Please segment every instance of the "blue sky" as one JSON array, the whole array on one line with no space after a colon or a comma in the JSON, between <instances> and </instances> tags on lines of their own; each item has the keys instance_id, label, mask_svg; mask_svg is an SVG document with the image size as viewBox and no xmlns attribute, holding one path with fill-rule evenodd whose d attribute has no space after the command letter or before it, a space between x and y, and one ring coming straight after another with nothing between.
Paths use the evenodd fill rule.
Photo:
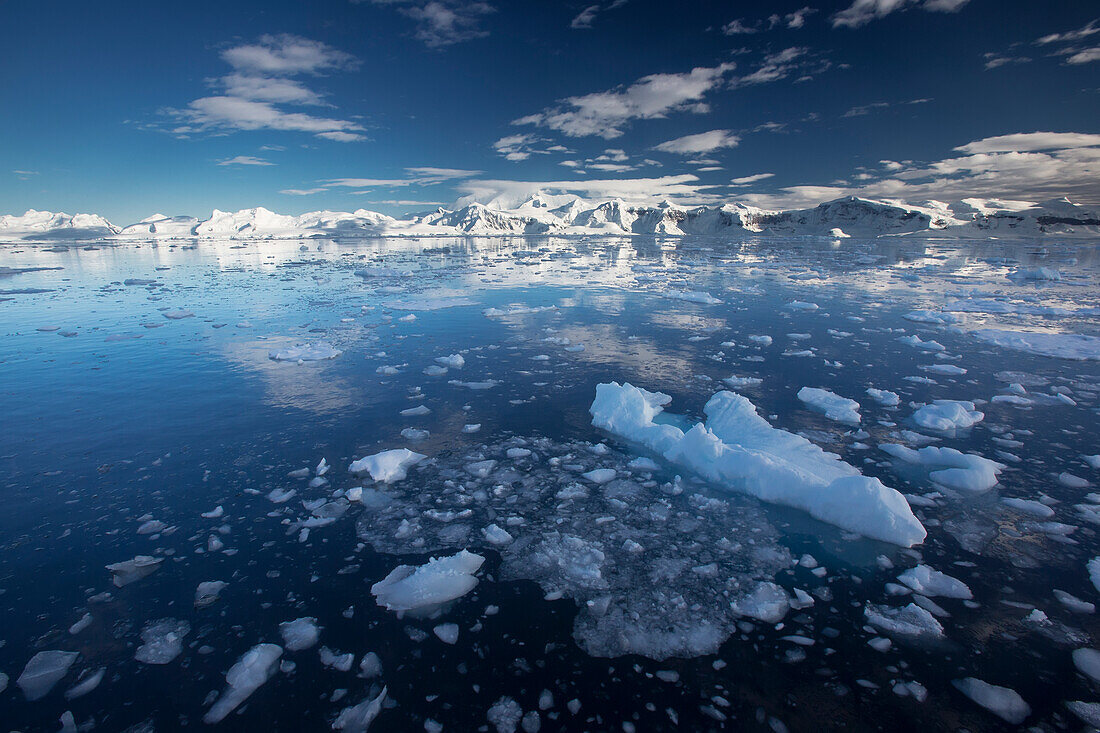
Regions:
<instances>
[{"instance_id":1,"label":"blue sky","mask_svg":"<svg viewBox=\"0 0 1100 733\"><path fill-rule=\"evenodd\" d=\"M776 208L810 205L846 194L910 200L954 200L968 195L1034 200L1064 195L1086 203L1100 204L1100 6L1078 0L865 0L778 2L505 2L501 0L316 0L305 2L88 3L65 0L8 0L0 4L0 214L29 208L100 213L123 225L154 213L205 215L211 210L263 206L284 213L365 208L398 215L470 198L507 201L538 189L647 202L707 203L738 200Z\"/></svg>"}]
</instances>

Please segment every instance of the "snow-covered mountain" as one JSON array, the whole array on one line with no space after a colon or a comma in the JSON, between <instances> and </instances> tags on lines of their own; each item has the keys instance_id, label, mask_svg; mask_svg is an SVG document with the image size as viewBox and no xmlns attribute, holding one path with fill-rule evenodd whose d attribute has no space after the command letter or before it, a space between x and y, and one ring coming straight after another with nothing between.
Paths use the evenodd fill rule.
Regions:
<instances>
[{"instance_id":1,"label":"snow-covered mountain","mask_svg":"<svg viewBox=\"0 0 1100 733\"><path fill-rule=\"evenodd\" d=\"M538 194L521 202L494 200L487 204L470 202L453 210L443 208L401 219L362 209L351 212L317 211L296 216L279 214L260 207L231 212L214 210L208 218L153 216L120 229L99 215L29 211L22 215L0 216L0 241L37 241L101 239L287 239L329 237L547 235L754 236L817 236L870 238L884 236L927 235L966 238L1009 238L1054 236L1100 237L1100 214L1064 198L1040 203L969 198L950 204L931 200L918 205L848 197L800 210L771 211L738 203L709 206L686 207L666 201L656 206L633 205L621 200L595 201L569 196Z\"/></svg>"}]
</instances>

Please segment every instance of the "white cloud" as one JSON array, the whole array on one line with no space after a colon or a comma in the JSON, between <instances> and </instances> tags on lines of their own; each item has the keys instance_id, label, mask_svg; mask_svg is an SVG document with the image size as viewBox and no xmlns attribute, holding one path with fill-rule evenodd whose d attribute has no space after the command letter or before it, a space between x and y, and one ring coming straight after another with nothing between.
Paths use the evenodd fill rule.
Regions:
<instances>
[{"instance_id":1,"label":"white cloud","mask_svg":"<svg viewBox=\"0 0 1100 733\"><path fill-rule=\"evenodd\" d=\"M449 181L472 177L481 174L483 171L430 167L412 167L404 169L409 177L396 179L350 178L330 179L323 184L327 188L342 187L363 189L368 188L421 186L432 185Z\"/></svg>"},{"instance_id":2,"label":"white cloud","mask_svg":"<svg viewBox=\"0 0 1100 733\"><path fill-rule=\"evenodd\" d=\"M718 149L734 147L739 144L740 138L727 130L719 129L685 136L664 142L654 147L663 152L688 155L711 152Z\"/></svg>"},{"instance_id":3,"label":"white cloud","mask_svg":"<svg viewBox=\"0 0 1100 733\"><path fill-rule=\"evenodd\" d=\"M225 132L263 129L311 133L320 138L338 142L352 142L366 139L361 124L349 120L317 116L310 113L288 110L284 107L327 106L320 94L292 77L305 74L315 76L331 71L355 68L359 63L354 57L320 42L285 34L262 36L257 43L241 45L224 50L220 56L236 70L211 82L222 93L193 100L183 109L170 109L165 112L178 122L170 131L181 136L207 132Z\"/></svg>"},{"instance_id":4,"label":"white cloud","mask_svg":"<svg viewBox=\"0 0 1100 733\"><path fill-rule=\"evenodd\" d=\"M807 66L809 60L809 50L804 47L789 47L778 52L767 54L758 68L750 74L736 78L732 81L733 86L745 86L775 82L787 78L797 71L802 72L811 71L811 73L826 70L829 66L828 62L822 62L812 69Z\"/></svg>"},{"instance_id":5,"label":"white cloud","mask_svg":"<svg viewBox=\"0 0 1100 733\"><path fill-rule=\"evenodd\" d=\"M1066 60L1068 64L1074 65L1088 63L1095 61L1100 60L1100 46L1096 46L1071 53Z\"/></svg>"},{"instance_id":6,"label":"white cloud","mask_svg":"<svg viewBox=\"0 0 1100 733\"><path fill-rule=\"evenodd\" d=\"M624 127L634 120L662 118L673 112L689 111L699 113L709 110L702 100L711 90L721 85L726 75L736 67L731 62L714 67L700 67L685 73L655 74L641 78L629 86L565 99L559 105L513 121L515 125L535 125L559 131L570 137L597 136L610 139L622 136Z\"/></svg>"},{"instance_id":7,"label":"white cloud","mask_svg":"<svg viewBox=\"0 0 1100 733\"><path fill-rule=\"evenodd\" d=\"M735 186L744 186L774 177L775 173L762 173L743 177L732 179L730 183Z\"/></svg>"},{"instance_id":8,"label":"white cloud","mask_svg":"<svg viewBox=\"0 0 1100 733\"><path fill-rule=\"evenodd\" d=\"M865 182L855 187L842 183L825 186L806 185L783 188L773 194L752 194L744 197L745 202L770 208L799 208L846 195L917 202L934 199L948 202L968 197L978 197L1036 201L1065 195L1094 205L1100 202L1100 135L1077 133L1022 133L982 139L954 148L964 155L925 163L883 161L884 177L865 170L852 177Z\"/></svg>"},{"instance_id":9,"label":"white cloud","mask_svg":"<svg viewBox=\"0 0 1100 733\"><path fill-rule=\"evenodd\" d=\"M753 34L759 32L759 27L746 25L743 19L735 19L721 28L725 35L734 35Z\"/></svg>"},{"instance_id":10,"label":"white cloud","mask_svg":"<svg viewBox=\"0 0 1100 733\"><path fill-rule=\"evenodd\" d=\"M279 193L286 195L303 196L312 195L329 190L321 186L316 188L308 189L288 189L280 190Z\"/></svg>"},{"instance_id":11,"label":"white cloud","mask_svg":"<svg viewBox=\"0 0 1100 733\"><path fill-rule=\"evenodd\" d=\"M417 27L414 37L431 48L439 48L490 35L481 25L483 18L495 12L495 8L486 2L462 0L361 0L352 0L356 2L368 1L375 5L388 6L396 6L402 14L416 21Z\"/></svg>"},{"instance_id":12,"label":"white cloud","mask_svg":"<svg viewBox=\"0 0 1100 733\"><path fill-rule=\"evenodd\" d=\"M698 178L691 174L652 178L575 180L564 181L467 180L460 183L456 188L463 196L456 205L464 205L474 201L486 203L496 199L511 201L521 201L540 191L552 194L572 194L588 198L603 199L622 199L630 203L643 204L655 204L667 199L686 204L716 203L720 197L706 191L716 187L698 184Z\"/></svg>"},{"instance_id":13,"label":"white cloud","mask_svg":"<svg viewBox=\"0 0 1100 733\"><path fill-rule=\"evenodd\" d=\"M854 0L849 7L833 15L831 21L834 28L839 27L857 28L877 19L882 18L894 12L911 7L918 7L925 11L950 13L959 12L970 0Z\"/></svg>"},{"instance_id":14,"label":"white cloud","mask_svg":"<svg viewBox=\"0 0 1100 733\"><path fill-rule=\"evenodd\" d=\"M304 73L315 74L333 70L353 68L359 64L353 56L330 47L323 43L287 34L261 36L258 43L233 47L222 52L222 58L234 68L266 76L290 76Z\"/></svg>"},{"instance_id":15,"label":"white cloud","mask_svg":"<svg viewBox=\"0 0 1100 733\"><path fill-rule=\"evenodd\" d=\"M1043 45L1058 43L1075 43L1100 32L1100 21L1094 20L1082 28L1061 33L1057 33L1051 34L1041 37L1035 41L1036 44Z\"/></svg>"},{"instance_id":16,"label":"white cloud","mask_svg":"<svg viewBox=\"0 0 1100 733\"><path fill-rule=\"evenodd\" d=\"M578 15L574 17L569 26L574 29L588 29L592 28L597 14L600 9L600 5L592 5L582 10Z\"/></svg>"},{"instance_id":17,"label":"white cloud","mask_svg":"<svg viewBox=\"0 0 1100 733\"><path fill-rule=\"evenodd\" d=\"M1100 134L1040 132L1020 133L984 138L953 149L967 154L1002 152L1023 152L1090 147L1100 146Z\"/></svg>"},{"instance_id":18,"label":"white cloud","mask_svg":"<svg viewBox=\"0 0 1100 733\"><path fill-rule=\"evenodd\" d=\"M259 157L242 155L239 155L232 158L219 161L216 165L223 166L234 166L238 165L247 166L271 166L275 164Z\"/></svg>"}]
</instances>

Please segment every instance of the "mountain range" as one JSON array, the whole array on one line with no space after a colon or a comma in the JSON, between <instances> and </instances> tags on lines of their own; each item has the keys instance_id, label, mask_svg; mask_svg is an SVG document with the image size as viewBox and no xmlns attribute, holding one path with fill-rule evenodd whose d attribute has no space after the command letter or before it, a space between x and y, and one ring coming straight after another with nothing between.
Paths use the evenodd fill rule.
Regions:
<instances>
[{"instance_id":1,"label":"mountain range","mask_svg":"<svg viewBox=\"0 0 1100 733\"><path fill-rule=\"evenodd\" d=\"M1100 237L1100 213L1063 198L1037 203L970 198L952 203L929 201L915 205L847 196L806 209L775 211L737 203L689 207L666 202L656 206L630 205L621 200L593 201L571 196L538 194L521 202L494 200L486 204L473 202L452 209L440 208L399 219L361 208L353 212L317 211L294 216L278 214L261 207L226 212L215 209L207 219L157 214L121 227L96 214L70 214L31 210L21 215L0 215L0 242L115 240L143 240L351 238L390 236L615 235L679 236L704 235L740 238L751 236L811 236L868 238L905 235L967 238L1072 237Z\"/></svg>"}]
</instances>

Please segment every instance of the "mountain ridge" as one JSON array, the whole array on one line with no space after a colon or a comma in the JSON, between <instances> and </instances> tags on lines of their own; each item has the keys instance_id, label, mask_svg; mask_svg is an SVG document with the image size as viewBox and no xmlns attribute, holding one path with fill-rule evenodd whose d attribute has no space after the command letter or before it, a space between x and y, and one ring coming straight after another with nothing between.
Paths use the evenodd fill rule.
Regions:
<instances>
[{"instance_id":1,"label":"mountain ridge","mask_svg":"<svg viewBox=\"0 0 1100 733\"><path fill-rule=\"evenodd\" d=\"M740 237L757 236L811 236L868 238L927 234L964 238L1067 236L1100 237L1100 213L1063 198L1039 203L970 198L951 203L929 201L916 204L847 196L804 209L769 210L736 202L714 205L684 206L665 201L658 205L633 205L618 199L599 201L537 193L513 208L475 202L453 209L441 208L400 219L364 209L347 212L322 210L296 215L279 214L261 206L230 212L215 209L207 219L156 214L131 225L118 226L99 215L28 210L24 215L0 215L0 241L113 240L233 239L244 240L398 236L570 236L617 235L680 236L703 235Z\"/></svg>"}]
</instances>

